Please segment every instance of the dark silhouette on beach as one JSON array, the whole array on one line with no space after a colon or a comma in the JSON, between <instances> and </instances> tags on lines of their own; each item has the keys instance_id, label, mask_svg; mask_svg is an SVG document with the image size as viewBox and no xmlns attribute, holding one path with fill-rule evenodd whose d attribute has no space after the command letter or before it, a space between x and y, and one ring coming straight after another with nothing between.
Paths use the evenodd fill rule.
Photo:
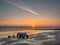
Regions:
<instances>
[{"instance_id":1,"label":"dark silhouette on beach","mask_svg":"<svg viewBox=\"0 0 60 45\"><path fill-rule=\"evenodd\" d=\"M28 40L29 36L25 33L17 33L17 37L18 39L22 38L23 39L27 38Z\"/></svg>"}]
</instances>

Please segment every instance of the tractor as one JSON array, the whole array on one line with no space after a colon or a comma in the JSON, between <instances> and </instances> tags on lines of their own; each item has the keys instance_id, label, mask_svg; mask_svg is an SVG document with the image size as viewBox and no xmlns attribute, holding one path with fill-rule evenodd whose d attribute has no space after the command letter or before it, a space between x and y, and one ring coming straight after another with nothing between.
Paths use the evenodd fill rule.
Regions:
<instances>
[{"instance_id":1,"label":"tractor","mask_svg":"<svg viewBox=\"0 0 60 45\"><path fill-rule=\"evenodd\" d=\"M17 34L17 38L19 39L23 38L21 39L26 39L24 38L28 39L30 37L26 34L28 33L22 32L18 33Z\"/></svg>"}]
</instances>

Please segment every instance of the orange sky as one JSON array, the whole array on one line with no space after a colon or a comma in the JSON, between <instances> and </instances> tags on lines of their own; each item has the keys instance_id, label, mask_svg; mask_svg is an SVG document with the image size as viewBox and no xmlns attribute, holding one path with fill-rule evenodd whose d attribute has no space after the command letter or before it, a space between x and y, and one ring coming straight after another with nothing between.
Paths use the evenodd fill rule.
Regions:
<instances>
[{"instance_id":1,"label":"orange sky","mask_svg":"<svg viewBox=\"0 0 60 45\"><path fill-rule=\"evenodd\" d=\"M46 0L39 0L35 1L35 0L30 1L26 0L28 1L24 0L20 0L22 1L16 0L18 1L14 0L13 1L9 0L3 0L5 1L0 1L0 8L1 6L0 11L0 26L34 26L32 27L37 26L60 26L60 9L59 5L60 7L59 3L60 4L59 0L48 0L50 1ZM29 3L26 3L27 2Z\"/></svg>"},{"instance_id":2,"label":"orange sky","mask_svg":"<svg viewBox=\"0 0 60 45\"><path fill-rule=\"evenodd\" d=\"M9 22L1 21L0 24L0 26L60 26L60 22L47 22L49 21L43 22L22 22L24 23L20 22Z\"/></svg>"}]
</instances>

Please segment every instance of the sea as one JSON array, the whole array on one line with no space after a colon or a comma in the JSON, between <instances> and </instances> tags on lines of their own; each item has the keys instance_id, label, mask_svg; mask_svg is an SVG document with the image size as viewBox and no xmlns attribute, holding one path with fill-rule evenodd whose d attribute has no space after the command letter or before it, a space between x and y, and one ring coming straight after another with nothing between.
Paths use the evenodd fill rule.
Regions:
<instances>
[{"instance_id":1,"label":"sea","mask_svg":"<svg viewBox=\"0 0 60 45\"><path fill-rule=\"evenodd\" d=\"M60 44L60 26L48 27L49 26L45 27L0 27L0 45L38 45L36 44L41 45L55 45ZM16 38L12 38L8 39L8 36L13 36L13 35L17 36L17 33L22 33L20 32L24 32L28 34L31 38L27 39L18 39L15 37Z\"/></svg>"}]
</instances>

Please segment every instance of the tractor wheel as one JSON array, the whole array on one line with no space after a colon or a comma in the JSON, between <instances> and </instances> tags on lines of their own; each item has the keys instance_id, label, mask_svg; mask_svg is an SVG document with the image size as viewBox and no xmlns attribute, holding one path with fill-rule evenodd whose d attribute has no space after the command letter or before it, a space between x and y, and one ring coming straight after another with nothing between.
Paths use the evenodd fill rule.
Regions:
<instances>
[{"instance_id":1,"label":"tractor wheel","mask_svg":"<svg viewBox=\"0 0 60 45\"><path fill-rule=\"evenodd\" d=\"M27 40L29 37L27 34L26 36Z\"/></svg>"}]
</instances>

